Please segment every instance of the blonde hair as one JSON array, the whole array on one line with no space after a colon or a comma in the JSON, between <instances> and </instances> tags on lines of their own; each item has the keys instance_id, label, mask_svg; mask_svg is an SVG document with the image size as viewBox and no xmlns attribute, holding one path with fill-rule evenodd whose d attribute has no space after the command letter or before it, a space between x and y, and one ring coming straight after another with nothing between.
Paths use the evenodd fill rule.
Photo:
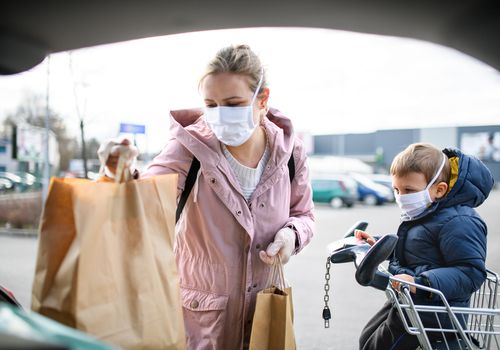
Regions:
<instances>
[{"instance_id":1,"label":"blonde hair","mask_svg":"<svg viewBox=\"0 0 500 350\"><path fill-rule=\"evenodd\" d=\"M428 184L435 175L443 160L443 152L430 144L422 143L413 143L395 157L391 165L390 171L391 175L401 177L413 172L420 173L424 175ZM444 182L449 183L450 175L450 165L448 161L446 161L440 174L437 178L435 183Z\"/></svg>"},{"instance_id":2,"label":"blonde hair","mask_svg":"<svg viewBox=\"0 0 500 350\"><path fill-rule=\"evenodd\" d=\"M205 72L199 82L199 88L207 76L220 73L231 73L245 75L249 77L249 87L253 92L257 88L261 75L263 75L263 80L258 95L267 86L267 82L264 70L260 60L256 54L252 51L248 45L233 45L222 48L218 51L216 55L208 64Z\"/></svg>"}]
</instances>

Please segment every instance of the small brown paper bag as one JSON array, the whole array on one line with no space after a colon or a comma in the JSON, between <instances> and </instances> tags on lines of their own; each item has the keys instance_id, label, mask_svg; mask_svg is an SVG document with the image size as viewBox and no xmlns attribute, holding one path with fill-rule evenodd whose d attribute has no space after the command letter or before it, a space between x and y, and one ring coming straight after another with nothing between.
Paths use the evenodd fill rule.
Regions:
<instances>
[{"instance_id":1,"label":"small brown paper bag","mask_svg":"<svg viewBox=\"0 0 500 350\"><path fill-rule=\"evenodd\" d=\"M173 252L176 200L177 175L164 175L155 177L122 183L106 182L96 182L80 179L52 179L40 224L38 254L32 296L32 309L55 320L93 335L102 340L126 349L185 349L185 336L177 269Z\"/></svg>"},{"instance_id":2,"label":"small brown paper bag","mask_svg":"<svg viewBox=\"0 0 500 350\"><path fill-rule=\"evenodd\" d=\"M290 287L285 287L286 284L283 273L283 267L279 259L272 267L268 285L272 285L257 294L256 306L253 321L250 342L250 350L295 350L296 348L293 326L293 308L291 291Z\"/></svg>"}]
</instances>

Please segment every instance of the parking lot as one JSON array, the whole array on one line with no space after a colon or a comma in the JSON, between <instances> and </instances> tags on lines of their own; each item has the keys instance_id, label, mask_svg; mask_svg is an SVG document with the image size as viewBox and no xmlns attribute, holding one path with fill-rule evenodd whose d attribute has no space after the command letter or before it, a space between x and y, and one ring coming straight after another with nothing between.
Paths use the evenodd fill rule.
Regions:
<instances>
[{"instance_id":1,"label":"parking lot","mask_svg":"<svg viewBox=\"0 0 500 350\"><path fill-rule=\"evenodd\" d=\"M368 206L358 204L351 208L333 209L325 205L318 205L316 211L317 230L314 239L298 256L294 257L286 267L286 276L292 286L295 311L295 329L299 349L357 349L357 338L361 329L367 320L385 301L385 294L372 288L361 287L354 281L354 268L352 264L332 265L331 276L330 306L332 310L332 319L329 329L324 329L321 314L323 307L325 263L327 257L326 244L341 237L355 221L364 220L370 223L368 231L377 234L395 232L398 224L399 211L396 205ZM25 307L29 307L30 291L36 253L36 239L7 236L0 236L0 283L11 289ZM479 210L489 227L488 248L488 267L500 272L500 255L494 251L500 246L500 234L496 232L500 222L498 211L500 204L500 190L496 190Z\"/></svg>"}]
</instances>

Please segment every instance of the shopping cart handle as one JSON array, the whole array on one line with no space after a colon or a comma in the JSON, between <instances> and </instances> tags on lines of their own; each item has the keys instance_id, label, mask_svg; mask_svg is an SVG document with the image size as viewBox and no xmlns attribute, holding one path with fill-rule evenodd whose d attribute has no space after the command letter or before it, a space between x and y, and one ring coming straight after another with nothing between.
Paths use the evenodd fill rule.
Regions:
<instances>
[{"instance_id":1,"label":"shopping cart handle","mask_svg":"<svg viewBox=\"0 0 500 350\"><path fill-rule=\"evenodd\" d=\"M382 237L369 249L364 257L359 264L355 261L357 269L355 275L356 281L363 286L372 286L378 289L385 290L389 280L387 275L379 271L378 270L378 266L388 258L393 251L397 243L398 237L394 234L387 234Z\"/></svg>"},{"instance_id":2,"label":"shopping cart handle","mask_svg":"<svg viewBox=\"0 0 500 350\"><path fill-rule=\"evenodd\" d=\"M368 225L368 222L362 221L358 221L345 233L344 238L354 236L355 231L358 230L365 231Z\"/></svg>"},{"instance_id":3,"label":"shopping cart handle","mask_svg":"<svg viewBox=\"0 0 500 350\"><path fill-rule=\"evenodd\" d=\"M333 263L341 263L357 261L361 261L364 256L370 247L365 240L357 239L354 235L355 230L366 230L368 223L364 221L358 221L345 233L343 238L328 244L327 249L330 255L330 261Z\"/></svg>"},{"instance_id":4,"label":"shopping cart handle","mask_svg":"<svg viewBox=\"0 0 500 350\"><path fill-rule=\"evenodd\" d=\"M330 243L328 247L330 251L330 261L335 264L341 263L352 262L361 262L366 254L371 248L369 244L361 240L357 240L352 237L346 238Z\"/></svg>"},{"instance_id":5,"label":"shopping cart handle","mask_svg":"<svg viewBox=\"0 0 500 350\"><path fill-rule=\"evenodd\" d=\"M387 289L389 282L389 275L380 271L376 270L378 271L375 271L374 277L370 284L371 287L384 291Z\"/></svg>"}]
</instances>

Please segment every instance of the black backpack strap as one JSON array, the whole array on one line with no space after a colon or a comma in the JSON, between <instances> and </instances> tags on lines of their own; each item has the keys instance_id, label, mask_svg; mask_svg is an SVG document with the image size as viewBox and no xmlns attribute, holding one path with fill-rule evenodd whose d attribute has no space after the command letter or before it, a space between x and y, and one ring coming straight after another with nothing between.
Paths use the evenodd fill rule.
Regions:
<instances>
[{"instance_id":1,"label":"black backpack strap","mask_svg":"<svg viewBox=\"0 0 500 350\"><path fill-rule=\"evenodd\" d=\"M187 175L183 192L182 192L177 206L176 213L176 224L179 219L185 205L192 189L196 181L197 175L200 168L200 164L199 160L195 157L193 157L193 160ZM294 180L295 174L295 163L293 155L293 151L288 162L289 173L290 183Z\"/></svg>"},{"instance_id":2,"label":"black backpack strap","mask_svg":"<svg viewBox=\"0 0 500 350\"><path fill-rule=\"evenodd\" d=\"M184 189L180 197L179 202L177 206L176 213L176 224L179 219L191 191L196 181L198 172L200 168L200 164L199 160L194 156L192 162L186 178L185 183Z\"/></svg>"},{"instance_id":3,"label":"black backpack strap","mask_svg":"<svg viewBox=\"0 0 500 350\"><path fill-rule=\"evenodd\" d=\"M290 182L291 184L294 179L295 175L295 163L293 155L293 150L292 153L288 162L289 174Z\"/></svg>"}]
</instances>

